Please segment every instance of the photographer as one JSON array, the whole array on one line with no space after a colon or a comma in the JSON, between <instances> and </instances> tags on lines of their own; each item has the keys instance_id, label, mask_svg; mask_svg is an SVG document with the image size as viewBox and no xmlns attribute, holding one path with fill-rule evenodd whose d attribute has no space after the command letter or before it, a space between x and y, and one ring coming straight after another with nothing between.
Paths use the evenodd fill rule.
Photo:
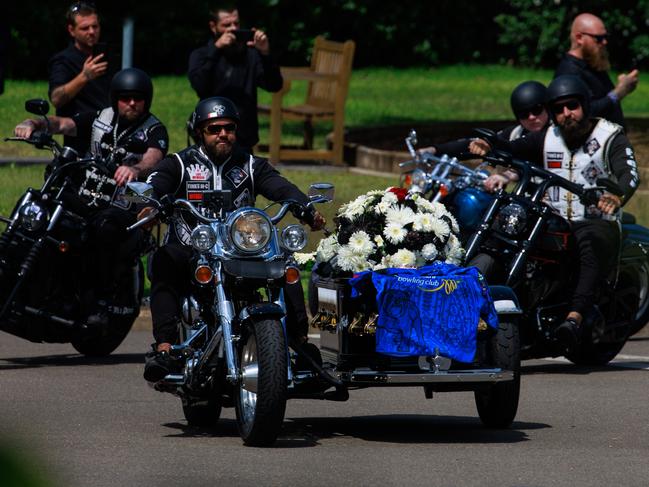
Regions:
<instances>
[{"instance_id":1,"label":"photographer","mask_svg":"<svg viewBox=\"0 0 649 487\"><path fill-rule=\"evenodd\" d=\"M237 130L237 138L240 145L250 152L258 142L257 91L258 87L270 92L280 91L283 82L278 65L271 56L268 37L263 31L253 28L249 30L240 29L239 14L237 8L224 6L213 10L208 26L213 35L206 45L193 51L189 59L188 75L191 85L201 100L216 96L226 97L233 101L239 110L241 120Z\"/></svg>"}]
</instances>

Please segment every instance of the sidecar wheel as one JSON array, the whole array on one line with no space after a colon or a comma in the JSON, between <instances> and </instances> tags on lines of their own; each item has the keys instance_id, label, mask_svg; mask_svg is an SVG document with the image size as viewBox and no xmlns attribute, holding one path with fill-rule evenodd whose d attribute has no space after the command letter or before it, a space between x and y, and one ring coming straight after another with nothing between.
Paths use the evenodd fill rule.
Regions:
<instances>
[{"instance_id":1,"label":"sidecar wheel","mask_svg":"<svg viewBox=\"0 0 649 487\"><path fill-rule=\"evenodd\" d=\"M242 381L238 388L235 400L237 422L240 435L246 445L253 446L266 446L272 444L279 434L284 420L287 392L287 350L284 332L280 321L267 319L266 320L252 321L242 330L239 352L239 364L242 375Z\"/></svg>"},{"instance_id":2,"label":"sidecar wheel","mask_svg":"<svg viewBox=\"0 0 649 487\"><path fill-rule=\"evenodd\" d=\"M520 342L518 326L515 322L502 320L499 324L499 328L490 339L488 346L489 365L513 371L515 376L513 381L494 385L485 390L475 391L475 400L479 416L484 425L491 428L506 428L513 422L518 408L520 389Z\"/></svg>"},{"instance_id":3,"label":"sidecar wheel","mask_svg":"<svg viewBox=\"0 0 649 487\"><path fill-rule=\"evenodd\" d=\"M201 427L206 428L215 427L220 417L222 407L220 399L221 398L216 397L198 401L191 401L183 400L183 412L189 426Z\"/></svg>"}]
</instances>

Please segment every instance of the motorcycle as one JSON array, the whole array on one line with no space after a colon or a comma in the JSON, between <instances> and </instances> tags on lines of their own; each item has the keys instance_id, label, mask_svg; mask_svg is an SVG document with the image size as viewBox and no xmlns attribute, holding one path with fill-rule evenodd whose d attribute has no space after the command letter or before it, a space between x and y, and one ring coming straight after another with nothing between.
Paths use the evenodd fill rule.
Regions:
<instances>
[{"instance_id":1,"label":"motorcycle","mask_svg":"<svg viewBox=\"0 0 649 487\"><path fill-rule=\"evenodd\" d=\"M7 225L0 238L0 330L34 342L69 343L79 352L88 356L106 356L116 349L128 333L139 313L144 287L143 267L139 258L120 264L115 272L117 286L108 309L108 323L89 326L86 319L97 307L93 278L96 258L89 246L89 219L96 210L112 205L119 190L111 176L122 155L131 152L143 152L141 141L131 141L128 146L111 148L106 158L80 158L72 148L60 146L47 131L34 133L30 139L11 137L4 140L33 144L36 148L52 150L53 159L46 169L44 182L39 189L28 188L16 204L10 216L0 218ZM28 100L25 105L27 111L45 118L50 106L45 100ZM141 245L140 255L148 250L147 245Z\"/></svg>"},{"instance_id":2,"label":"motorcycle","mask_svg":"<svg viewBox=\"0 0 649 487\"><path fill-rule=\"evenodd\" d=\"M289 210L303 212L307 208L294 201L284 201L273 217L264 210L251 207L234 208L230 190L217 190L204 193L203 203L207 208L198 209L190 201L183 199L170 200L168 196L159 201L151 197L152 187L145 183L128 183L125 199L154 207L153 211L130 228L136 228L156 219L172 222L182 211L191 214L198 222L191 234L194 267L190 293L182 299L182 322L179 328L180 343L173 346L170 353L177 370L152 385L156 390L173 394L181 398L184 415L190 425L211 426L217 423L222 407L234 406L240 435L246 445L263 446L274 442L282 426L287 399L294 397L323 397L314 372L296 370L289 353L285 324L286 309L283 285L299 282L299 272L291 254L305 247L307 237L302 225L289 225L280 233L277 226ZM331 201L333 197L333 186L321 183L310 186L308 206ZM325 380L337 386L337 381L325 374ZM341 397L345 391L338 390L329 396ZM321 367L303 353L316 369ZM300 354L300 345L292 347ZM317 391L308 393L314 386Z\"/></svg>"},{"instance_id":3,"label":"motorcycle","mask_svg":"<svg viewBox=\"0 0 649 487\"><path fill-rule=\"evenodd\" d=\"M603 179L597 180L597 186L587 189L544 169L536 167L525 161L514 159L508 154L497 151L483 158L494 166L499 165L516 170L520 175L519 181L511 193L500 190L484 215L478 229L467 242L465 261L479 268L490 284L504 284L515 292L515 306L522 311L520 325L522 359L564 355L575 364L603 365L612 360L620 351L630 335L644 326L649 318L649 229L636 224L631 214L623 216L621 228L622 234L621 247L616 266L601 287L601 298L592 313L587 314L582 325L581 346L576 350L565 352L556 340L555 329L565 318L569 310L568 298L576 278L574 244L568 222L554 212L544 201L545 193L555 187L561 187L576 195L586 205L596 204L603 190L620 195L620 190L614 182Z\"/></svg>"},{"instance_id":4,"label":"motorcycle","mask_svg":"<svg viewBox=\"0 0 649 487\"><path fill-rule=\"evenodd\" d=\"M490 174L482 165L472 168L462 163L455 157L450 157L445 154L438 157L427 151L420 152L416 150L417 140L417 134L415 130L411 130L405 142L412 159L400 163L399 167L403 169L400 179L400 186L407 188L409 192L422 194L431 201L444 203L457 220L461 230L460 238L464 242L469 235L476 229L482 215L493 199L493 195L485 191L483 184Z\"/></svg>"}]
</instances>

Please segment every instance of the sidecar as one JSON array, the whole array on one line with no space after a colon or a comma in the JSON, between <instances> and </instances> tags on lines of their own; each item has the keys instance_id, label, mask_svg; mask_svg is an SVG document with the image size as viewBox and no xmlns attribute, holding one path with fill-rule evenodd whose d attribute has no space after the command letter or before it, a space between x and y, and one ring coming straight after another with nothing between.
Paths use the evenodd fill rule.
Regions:
<instances>
[{"instance_id":1,"label":"sidecar","mask_svg":"<svg viewBox=\"0 0 649 487\"><path fill-rule=\"evenodd\" d=\"M497 328L490 327L482 320L476 324L475 341L475 355L470 362L460 362L445 356L436 349L432 355L410 356L393 356L377 352L377 326L381 327L375 301L361 298L353 298L349 279L317 277L314 281L317 298L317 309L311 324L320 331L320 347L325 370L348 389L371 387L392 387L415 386L422 387L426 398L433 398L433 392L474 391L479 416L486 427L507 428L514 419L518 406L520 386L520 347L517 321L521 311L512 290L503 286L490 287L490 291L498 318Z\"/></svg>"}]
</instances>

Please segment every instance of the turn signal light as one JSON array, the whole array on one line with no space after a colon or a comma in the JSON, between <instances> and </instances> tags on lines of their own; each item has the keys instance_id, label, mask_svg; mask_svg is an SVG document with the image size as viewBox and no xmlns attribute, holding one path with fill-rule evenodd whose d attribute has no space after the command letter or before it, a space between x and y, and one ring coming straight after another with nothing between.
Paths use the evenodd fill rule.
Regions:
<instances>
[{"instance_id":1,"label":"turn signal light","mask_svg":"<svg viewBox=\"0 0 649 487\"><path fill-rule=\"evenodd\" d=\"M287 267L285 275L287 284L294 284L300 281L300 272L298 268L294 267Z\"/></svg>"},{"instance_id":2,"label":"turn signal light","mask_svg":"<svg viewBox=\"0 0 649 487\"><path fill-rule=\"evenodd\" d=\"M196 268L195 273L195 280L201 284L208 284L212 279L214 275L213 271L210 267L205 265L201 265Z\"/></svg>"},{"instance_id":3,"label":"turn signal light","mask_svg":"<svg viewBox=\"0 0 649 487\"><path fill-rule=\"evenodd\" d=\"M58 245L58 250L62 253L68 252L70 248L70 246L68 242L64 241L60 241Z\"/></svg>"},{"instance_id":4,"label":"turn signal light","mask_svg":"<svg viewBox=\"0 0 649 487\"><path fill-rule=\"evenodd\" d=\"M442 184L439 186L439 190L438 190L442 198L446 197L448 195L449 191L448 187L446 185Z\"/></svg>"}]
</instances>

